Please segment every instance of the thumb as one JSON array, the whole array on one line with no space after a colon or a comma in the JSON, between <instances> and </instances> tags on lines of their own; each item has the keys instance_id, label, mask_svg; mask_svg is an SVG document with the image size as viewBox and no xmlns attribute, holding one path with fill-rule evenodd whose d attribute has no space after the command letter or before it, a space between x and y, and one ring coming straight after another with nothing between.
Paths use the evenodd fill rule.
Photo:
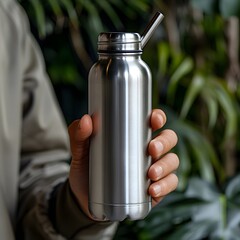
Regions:
<instances>
[{"instance_id":1,"label":"thumb","mask_svg":"<svg viewBox=\"0 0 240 240\"><path fill-rule=\"evenodd\" d=\"M92 133L93 126L92 124L92 120L90 116L86 114L80 120L76 120L69 126L68 130L70 139L70 143L72 156L72 160L77 161L81 160L82 162L83 158L88 158L89 143L89 139Z\"/></svg>"},{"instance_id":2,"label":"thumb","mask_svg":"<svg viewBox=\"0 0 240 240\"><path fill-rule=\"evenodd\" d=\"M70 140L72 159L70 168L69 181L71 189L83 211L90 217L90 214L88 208L88 168L89 164L88 160L89 148L89 140L92 133L93 126L91 117L88 115L84 115L80 120L76 120L70 125L68 129Z\"/></svg>"}]
</instances>

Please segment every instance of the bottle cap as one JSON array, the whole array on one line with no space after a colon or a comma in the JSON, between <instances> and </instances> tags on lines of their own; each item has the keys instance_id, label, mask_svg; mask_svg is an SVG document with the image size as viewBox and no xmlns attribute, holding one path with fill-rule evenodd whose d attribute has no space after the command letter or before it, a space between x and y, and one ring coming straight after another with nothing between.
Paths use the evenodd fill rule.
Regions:
<instances>
[{"instance_id":1,"label":"bottle cap","mask_svg":"<svg viewBox=\"0 0 240 240\"><path fill-rule=\"evenodd\" d=\"M141 45L141 37L138 33L122 32L104 32L99 34L98 39L98 52L102 53L107 52L115 53L122 52L126 52L124 53L131 52L142 52Z\"/></svg>"}]
</instances>

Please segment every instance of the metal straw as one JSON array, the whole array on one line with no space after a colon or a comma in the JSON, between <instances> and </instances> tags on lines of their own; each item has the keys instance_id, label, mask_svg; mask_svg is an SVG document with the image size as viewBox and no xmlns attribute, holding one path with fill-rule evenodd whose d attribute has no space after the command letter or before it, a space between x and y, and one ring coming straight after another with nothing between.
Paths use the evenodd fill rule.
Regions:
<instances>
[{"instance_id":1,"label":"metal straw","mask_svg":"<svg viewBox=\"0 0 240 240\"><path fill-rule=\"evenodd\" d=\"M147 26L144 31L141 38L141 43L143 49L144 47L156 29L161 22L163 20L164 16L162 13L158 12L156 12L156 13Z\"/></svg>"}]
</instances>

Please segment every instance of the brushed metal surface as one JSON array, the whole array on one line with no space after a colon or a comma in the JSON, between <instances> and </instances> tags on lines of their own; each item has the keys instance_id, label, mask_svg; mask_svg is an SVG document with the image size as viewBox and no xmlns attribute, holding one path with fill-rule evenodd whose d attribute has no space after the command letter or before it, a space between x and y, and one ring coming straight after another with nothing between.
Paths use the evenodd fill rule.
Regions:
<instances>
[{"instance_id":1,"label":"brushed metal surface","mask_svg":"<svg viewBox=\"0 0 240 240\"><path fill-rule=\"evenodd\" d=\"M150 183L147 177L147 171L150 165L151 160L147 153L147 146L151 136L151 131L149 125L149 119L151 112L152 105L151 100L151 74L147 65L141 60L140 35L137 39L132 53L124 52L126 48L122 48L118 46L119 52L114 54L100 53L98 62L91 69L89 75L89 114L93 116L94 133L90 145L89 188L89 207L92 214L97 218L101 220L105 220L120 221L126 218L135 219L140 219L145 217L151 208L151 199L148 194L148 188Z\"/></svg>"}]
</instances>

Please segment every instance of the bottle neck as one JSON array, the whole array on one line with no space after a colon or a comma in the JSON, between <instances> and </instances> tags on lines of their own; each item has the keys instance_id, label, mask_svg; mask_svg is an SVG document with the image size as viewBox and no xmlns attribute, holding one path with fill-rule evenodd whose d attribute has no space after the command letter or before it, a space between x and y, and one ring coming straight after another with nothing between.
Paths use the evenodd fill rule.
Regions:
<instances>
[{"instance_id":1,"label":"bottle neck","mask_svg":"<svg viewBox=\"0 0 240 240\"><path fill-rule=\"evenodd\" d=\"M137 55L142 54L141 43L139 42L135 42L137 43L127 43L115 44L111 43L105 44L98 44L98 53L101 54L106 54L129 55Z\"/></svg>"},{"instance_id":2,"label":"bottle neck","mask_svg":"<svg viewBox=\"0 0 240 240\"><path fill-rule=\"evenodd\" d=\"M100 53L98 51L98 55L99 59L110 59L108 58L122 59L127 58L128 60L133 59L141 59L142 52L138 53L140 52L129 52L127 53L125 52L113 53L112 52L108 53L110 52L106 53L108 52Z\"/></svg>"}]
</instances>

